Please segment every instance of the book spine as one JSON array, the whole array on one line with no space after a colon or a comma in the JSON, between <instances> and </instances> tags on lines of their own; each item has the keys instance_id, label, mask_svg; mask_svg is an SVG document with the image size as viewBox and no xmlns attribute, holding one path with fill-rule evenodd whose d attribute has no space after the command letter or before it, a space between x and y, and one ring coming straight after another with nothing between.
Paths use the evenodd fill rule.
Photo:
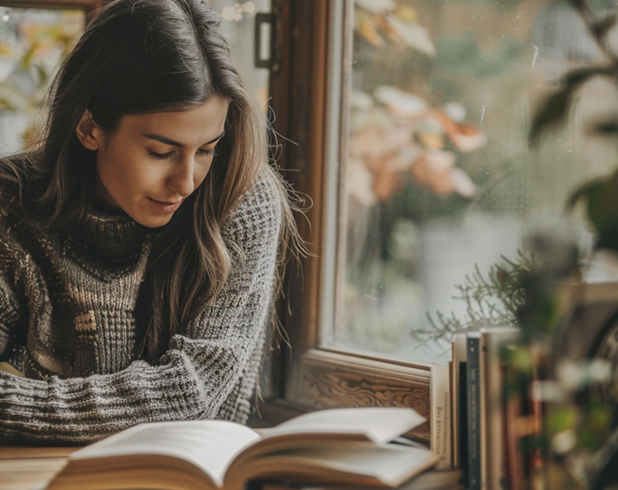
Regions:
<instances>
[{"instance_id":1,"label":"book spine","mask_svg":"<svg viewBox=\"0 0 618 490\"><path fill-rule=\"evenodd\" d=\"M468 448L462 448L462 431L464 431L467 420L461 416L465 411L465 407L461 405L465 402L465 387L462 391L461 384L461 380L462 362L465 362L466 356L466 334L455 334L452 346L451 377L451 410L453 423L452 438L453 467L463 467L463 458Z\"/></svg>"},{"instance_id":2,"label":"book spine","mask_svg":"<svg viewBox=\"0 0 618 490\"><path fill-rule=\"evenodd\" d=\"M467 488L468 476L468 430L467 403L468 399L467 392L467 361L458 363L460 367L459 388L459 429L458 433L459 437L459 447L460 461L459 465L463 472L463 481Z\"/></svg>"},{"instance_id":3,"label":"book spine","mask_svg":"<svg viewBox=\"0 0 618 490\"><path fill-rule=\"evenodd\" d=\"M458 430L458 423L457 419L459 407L458 407L457 384L459 378L456 367L458 363L453 356L449 365L450 391L451 394L450 399L450 410L452 422L451 427L451 436L450 440L451 452L451 459L452 467L459 467L459 451L457 446L458 442L457 432Z\"/></svg>"},{"instance_id":4,"label":"book spine","mask_svg":"<svg viewBox=\"0 0 618 490\"><path fill-rule=\"evenodd\" d=\"M481 403L480 382L480 358L479 354L480 342L480 335L473 333L469 333L467 340L467 369L466 373L467 385L468 451L468 490L481 490L481 440L480 427L481 419L480 408Z\"/></svg>"},{"instance_id":5,"label":"book spine","mask_svg":"<svg viewBox=\"0 0 618 490\"><path fill-rule=\"evenodd\" d=\"M441 458L436 467L439 469L443 469L452 467L452 444L451 440L452 428L451 393L450 370L449 366L435 365L431 369L431 384L430 388L431 408L431 449L433 453Z\"/></svg>"},{"instance_id":6,"label":"book spine","mask_svg":"<svg viewBox=\"0 0 618 490\"><path fill-rule=\"evenodd\" d=\"M489 396L487 384L488 377L487 362L487 336L481 332L480 336L478 350L479 373L478 380L480 399L479 408L478 412L480 421L479 429L480 465L480 486L481 490L487 490L487 486L489 481L489 448L487 441L489 429L487 420Z\"/></svg>"},{"instance_id":7,"label":"book spine","mask_svg":"<svg viewBox=\"0 0 618 490\"><path fill-rule=\"evenodd\" d=\"M508 327L481 328L481 395L481 408L482 421L481 426L482 444L485 448L482 455L485 465L482 469L481 484L484 480L488 488L498 490L507 488L506 469L506 454L504 450L505 428L505 414L504 387L506 372L506 366L500 358L500 346L516 343L520 334L519 330Z\"/></svg>"}]
</instances>

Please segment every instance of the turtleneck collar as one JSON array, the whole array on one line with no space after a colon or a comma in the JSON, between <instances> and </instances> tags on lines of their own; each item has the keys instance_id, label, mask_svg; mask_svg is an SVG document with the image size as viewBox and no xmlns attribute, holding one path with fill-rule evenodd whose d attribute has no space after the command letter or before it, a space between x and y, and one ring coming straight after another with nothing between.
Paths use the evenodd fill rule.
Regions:
<instances>
[{"instance_id":1,"label":"turtleneck collar","mask_svg":"<svg viewBox=\"0 0 618 490\"><path fill-rule=\"evenodd\" d=\"M148 237L152 233L149 228L142 226L126 214L112 214L91 208L85 221L80 227L73 239L80 242L87 248L102 258L114 261L129 259L140 254Z\"/></svg>"}]
</instances>

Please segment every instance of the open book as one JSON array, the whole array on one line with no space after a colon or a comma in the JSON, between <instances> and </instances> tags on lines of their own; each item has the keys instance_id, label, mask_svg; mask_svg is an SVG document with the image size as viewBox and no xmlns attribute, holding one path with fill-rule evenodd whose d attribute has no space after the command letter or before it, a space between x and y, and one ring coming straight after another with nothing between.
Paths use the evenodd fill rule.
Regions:
<instances>
[{"instance_id":1,"label":"open book","mask_svg":"<svg viewBox=\"0 0 618 490\"><path fill-rule=\"evenodd\" d=\"M423 423L425 419L411 409L397 408L357 408L328 410L303 415L270 429L254 430L233 422L214 421L165 422L141 424L73 453L66 467L52 480L47 489L82 490L132 489L186 490L209 489L242 490L248 480L260 479L367 485L397 486L435 464L438 459L427 448L389 443L400 435Z\"/></svg>"}]
</instances>

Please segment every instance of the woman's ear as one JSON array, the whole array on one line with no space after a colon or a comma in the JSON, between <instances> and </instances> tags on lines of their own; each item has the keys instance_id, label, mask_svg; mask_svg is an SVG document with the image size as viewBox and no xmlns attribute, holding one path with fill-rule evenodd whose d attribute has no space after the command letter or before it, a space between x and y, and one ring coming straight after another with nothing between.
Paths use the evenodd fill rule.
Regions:
<instances>
[{"instance_id":1,"label":"woman's ear","mask_svg":"<svg viewBox=\"0 0 618 490\"><path fill-rule=\"evenodd\" d=\"M89 150L95 151L98 150L101 145L102 130L95 122L89 110L85 110L80 119L76 128L76 134L83 146Z\"/></svg>"}]
</instances>

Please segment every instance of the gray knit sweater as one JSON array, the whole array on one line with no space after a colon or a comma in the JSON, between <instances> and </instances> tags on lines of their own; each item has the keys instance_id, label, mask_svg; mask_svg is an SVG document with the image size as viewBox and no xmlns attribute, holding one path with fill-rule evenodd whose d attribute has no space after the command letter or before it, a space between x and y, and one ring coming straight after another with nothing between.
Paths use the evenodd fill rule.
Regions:
<instances>
[{"instance_id":1,"label":"gray knit sweater","mask_svg":"<svg viewBox=\"0 0 618 490\"><path fill-rule=\"evenodd\" d=\"M0 218L0 361L8 362L26 374L24 378L0 371L0 442L31 441L78 444L89 443L141 422L153 421L216 418L244 422L248 416L258 375L274 281L277 244L281 218L280 202L273 183L262 179L244 196L223 225L222 232L231 254L232 269L221 293L189 326L185 336L175 335L157 367L134 358L136 337L134 309L149 250L147 230L128 217L92 213L81 231L67 236L54 235L29 228L15 219L4 195Z\"/></svg>"}]
</instances>

